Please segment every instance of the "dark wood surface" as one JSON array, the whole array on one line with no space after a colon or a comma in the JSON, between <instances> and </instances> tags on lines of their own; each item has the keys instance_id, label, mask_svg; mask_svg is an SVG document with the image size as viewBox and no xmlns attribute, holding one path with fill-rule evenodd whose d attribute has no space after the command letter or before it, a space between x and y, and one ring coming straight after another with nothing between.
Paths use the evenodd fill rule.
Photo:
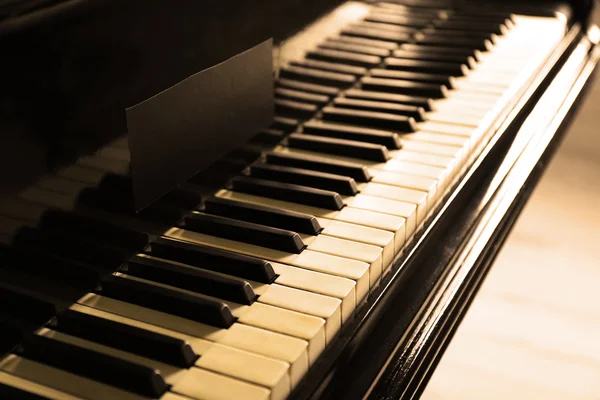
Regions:
<instances>
[{"instance_id":1,"label":"dark wood surface","mask_svg":"<svg viewBox=\"0 0 600 400\"><path fill-rule=\"evenodd\" d=\"M515 227L422 396L423 400L472 399L600 399L600 345L597 339L600 335L600 271L598 239L600 235L600 139L600 82L596 79L572 126ZM600 21L598 14L594 21Z\"/></svg>"}]
</instances>

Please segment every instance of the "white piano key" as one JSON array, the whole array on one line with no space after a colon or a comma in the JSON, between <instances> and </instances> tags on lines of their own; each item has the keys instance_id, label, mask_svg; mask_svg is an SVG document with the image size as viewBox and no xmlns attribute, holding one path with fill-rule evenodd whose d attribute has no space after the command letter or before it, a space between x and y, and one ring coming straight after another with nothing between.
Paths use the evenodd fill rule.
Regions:
<instances>
[{"instance_id":1,"label":"white piano key","mask_svg":"<svg viewBox=\"0 0 600 400\"><path fill-rule=\"evenodd\" d=\"M445 123L433 121L428 121L421 123L420 128L425 131L434 132L453 135L462 136L469 138L473 136L475 127L471 126L467 124L453 123Z\"/></svg>"},{"instance_id":2,"label":"white piano key","mask_svg":"<svg viewBox=\"0 0 600 400\"><path fill-rule=\"evenodd\" d=\"M178 228L171 228L164 235L178 240L205 245L269 260L322 272L351 279L356 282L357 298L360 302L367 294L370 286L369 271L369 264L323 253L305 250L298 254L294 254L215 237L185 230Z\"/></svg>"},{"instance_id":3,"label":"white piano key","mask_svg":"<svg viewBox=\"0 0 600 400\"><path fill-rule=\"evenodd\" d=\"M351 240L358 242L377 246L383 248L383 265L389 265L392 261L396 251L394 247L394 233L380 229L373 228L361 225L321 218L317 218L323 228L322 234L328 236Z\"/></svg>"},{"instance_id":4,"label":"white piano key","mask_svg":"<svg viewBox=\"0 0 600 400\"><path fill-rule=\"evenodd\" d=\"M412 236L416 229L417 225L417 218L416 205L410 203L382 198L366 195L359 194L348 199L348 204L355 208L368 210L398 216L406 219L406 234L407 238Z\"/></svg>"},{"instance_id":5,"label":"white piano key","mask_svg":"<svg viewBox=\"0 0 600 400\"><path fill-rule=\"evenodd\" d=\"M479 126L482 116L475 115L467 113L459 113L451 111L435 110L437 111L431 111L426 113L427 120L418 124L419 130L427 130L426 124L429 122L438 123L453 124L457 124L475 127Z\"/></svg>"},{"instance_id":6,"label":"white piano key","mask_svg":"<svg viewBox=\"0 0 600 400\"><path fill-rule=\"evenodd\" d=\"M408 140L415 140L446 145L453 146L469 148L472 144L472 141L470 137L467 137L449 134L445 134L437 132L429 132L424 130L402 136L403 141Z\"/></svg>"},{"instance_id":7,"label":"white piano key","mask_svg":"<svg viewBox=\"0 0 600 400\"><path fill-rule=\"evenodd\" d=\"M356 293L355 289L356 283L352 280L331 275L316 272L283 264L272 262L271 264L278 277L275 282L287 286L340 299L341 303L342 324L346 322L353 313L356 307Z\"/></svg>"},{"instance_id":8,"label":"white piano key","mask_svg":"<svg viewBox=\"0 0 600 400\"><path fill-rule=\"evenodd\" d=\"M1 384L18 389L52 400L83 400L82 397L75 396L35 382L13 375L4 372L0 372L0 384Z\"/></svg>"},{"instance_id":9,"label":"white piano key","mask_svg":"<svg viewBox=\"0 0 600 400\"><path fill-rule=\"evenodd\" d=\"M324 235L312 236L301 234L304 242L308 245L308 249L320 252L339 256L365 262L370 265L369 269L371 286L380 278L383 270L383 249L377 246L370 245Z\"/></svg>"},{"instance_id":10,"label":"white piano key","mask_svg":"<svg viewBox=\"0 0 600 400\"><path fill-rule=\"evenodd\" d=\"M378 212L350 207L344 207L339 213L337 220L365 226L389 231L394 233L394 245L397 252L404 247L404 245L409 237L407 228L406 219L402 217L397 217Z\"/></svg>"},{"instance_id":11,"label":"white piano key","mask_svg":"<svg viewBox=\"0 0 600 400\"><path fill-rule=\"evenodd\" d=\"M424 222L428 212L427 192L411 189L381 184L375 182L371 182L366 184L360 184L359 188L362 194L378 197L408 202L417 205L417 218L418 224ZM387 268L387 264L384 268Z\"/></svg>"},{"instance_id":12,"label":"white piano key","mask_svg":"<svg viewBox=\"0 0 600 400\"><path fill-rule=\"evenodd\" d=\"M108 399L131 400L147 400L147 398L133 393L86 378L40 363L21 357L14 355L10 355L0 361L0 370L8 374L45 386L80 397L91 400L104 400Z\"/></svg>"},{"instance_id":13,"label":"white piano key","mask_svg":"<svg viewBox=\"0 0 600 400\"><path fill-rule=\"evenodd\" d=\"M170 389L174 392L194 399L203 400L229 400L233 399L256 400L271 400L271 392L265 388L231 378L215 373L197 368L192 370L181 380Z\"/></svg>"},{"instance_id":14,"label":"white piano key","mask_svg":"<svg viewBox=\"0 0 600 400\"><path fill-rule=\"evenodd\" d=\"M430 208L437 203L439 193L437 180L421 176L407 174L390 171L378 171L373 177L372 182L394 186L402 187L415 190L423 191L428 194L428 204Z\"/></svg>"},{"instance_id":15,"label":"white piano key","mask_svg":"<svg viewBox=\"0 0 600 400\"><path fill-rule=\"evenodd\" d=\"M452 157L435 155L435 154L420 153L403 149L400 149L393 154L393 158L397 160L418 163L440 167L453 171L455 170L458 163L456 159Z\"/></svg>"},{"instance_id":16,"label":"white piano key","mask_svg":"<svg viewBox=\"0 0 600 400\"><path fill-rule=\"evenodd\" d=\"M308 352L308 342L294 337L257 328L247 325L236 323L229 328L218 343L234 348L248 351L249 352L259 354L275 359L284 361L290 364L289 372L292 388L296 386L304 376L308 370L310 363Z\"/></svg>"},{"instance_id":17,"label":"white piano key","mask_svg":"<svg viewBox=\"0 0 600 400\"><path fill-rule=\"evenodd\" d=\"M465 153L464 149L451 146L436 144L427 142L423 142L414 140L408 140L404 141L402 145L404 149L416 152L422 152L436 155L447 156L453 157L459 160L464 160Z\"/></svg>"},{"instance_id":18,"label":"white piano key","mask_svg":"<svg viewBox=\"0 0 600 400\"><path fill-rule=\"evenodd\" d=\"M289 394L291 390L291 384L287 370L290 366L286 363L247 352L218 344L215 344L196 361L195 365L200 368L232 377L267 388L270 392L269 400L284 400Z\"/></svg>"},{"instance_id":19,"label":"white piano key","mask_svg":"<svg viewBox=\"0 0 600 400\"><path fill-rule=\"evenodd\" d=\"M376 175L378 172L373 172L373 168L381 171L396 172L424 177L434 179L438 182L437 187L442 191L445 187L448 179L449 171L447 169L424 164L414 163L392 159L386 163L382 163L368 166L372 175Z\"/></svg>"},{"instance_id":20,"label":"white piano key","mask_svg":"<svg viewBox=\"0 0 600 400\"><path fill-rule=\"evenodd\" d=\"M335 298L275 284L257 284L254 288L257 295L259 295L258 302L265 304L322 318L326 321L325 328L326 338L329 343L341 328L342 321L341 314L341 300Z\"/></svg>"},{"instance_id":21,"label":"white piano key","mask_svg":"<svg viewBox=\"0 0 600 400\"><path fill-rule=\"evenodd\" d=\"M312 365L324 349L326 345L326 339L323 320L319 323L315 321L317 318L306 315L259 303L255 303L255 307L248 310L243 316L239 318L239 322L276 332L301 338L309 342L308 355Z\"/></svg>"}]
</instances>

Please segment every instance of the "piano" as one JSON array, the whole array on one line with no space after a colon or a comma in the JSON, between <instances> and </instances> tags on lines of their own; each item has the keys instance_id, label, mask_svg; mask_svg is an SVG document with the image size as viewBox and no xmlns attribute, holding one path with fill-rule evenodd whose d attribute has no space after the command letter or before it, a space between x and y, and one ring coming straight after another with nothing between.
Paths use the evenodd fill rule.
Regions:
<instances>
[{"instance_id":1,"label":"piano","mask_svg":"<svg viewBox=\"0 0 600 400\"><path fill-rule=\"evenodd\" d=\"M590 21L593 1L371 0L367 1L297 0L252 2L171 0L7 0L0 2L0 176L0 399L150 399L173 400L271 399L418 399L520 212L576 114L599 58L598 30ZM125 110L268 39L273 39L274 119L258 131L246 132L250 140L230 143L227 154L139 212L131 205L132 183Z\"/></svg>"}]
</instances>

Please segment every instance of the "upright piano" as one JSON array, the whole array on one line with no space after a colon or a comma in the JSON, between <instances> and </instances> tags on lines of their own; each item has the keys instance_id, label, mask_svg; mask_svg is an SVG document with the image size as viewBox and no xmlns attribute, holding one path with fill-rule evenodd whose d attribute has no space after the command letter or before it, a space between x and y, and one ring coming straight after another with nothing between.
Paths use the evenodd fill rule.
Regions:
<instances>
[{"instance_id":1,"label":"upright piano","mask_svg":"<svg viewBox=\"0 0 600 400\"><path fill-rule=\"evenodd\" d=\"M594 1L365 0L291 0L248 2L220 0L0 0L0 399L151 399L174 400L272 399L418 399L509 232L571 122L589 84L599 56L598 30L590 21ZM199 73L265 43L271 46L273 96L255 96L242 107L266 102L272 117L257 129L237 124L242 140L221 131L217 159L207 150L193 154L199 161L212 160L143 209L136 208L128 110ZM217 135L199 118L189 139L214 145ZM211 117L227 122L227 106ZM173 165L155 165L167 178Z\"/></svg>"}]
</instances>

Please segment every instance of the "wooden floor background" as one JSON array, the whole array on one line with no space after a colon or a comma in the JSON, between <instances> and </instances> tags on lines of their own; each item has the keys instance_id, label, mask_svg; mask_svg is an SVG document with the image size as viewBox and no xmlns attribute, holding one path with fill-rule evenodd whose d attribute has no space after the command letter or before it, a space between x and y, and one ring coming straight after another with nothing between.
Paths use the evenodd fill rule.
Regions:
<instances>
[{"instance_id":1,"label":"wooden floor background","mask_svg":"<svg viewBox=\"0 0 600 400\"><path fill-rule=\"evenodd\" d=\"M473 399L600 399L600 79L597 79L565 140L526 207L422 396L422 400Z\"/></svg>"}]
</instances>

